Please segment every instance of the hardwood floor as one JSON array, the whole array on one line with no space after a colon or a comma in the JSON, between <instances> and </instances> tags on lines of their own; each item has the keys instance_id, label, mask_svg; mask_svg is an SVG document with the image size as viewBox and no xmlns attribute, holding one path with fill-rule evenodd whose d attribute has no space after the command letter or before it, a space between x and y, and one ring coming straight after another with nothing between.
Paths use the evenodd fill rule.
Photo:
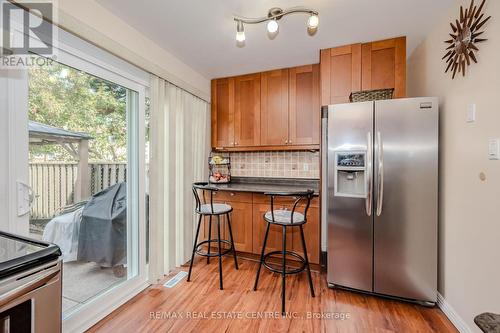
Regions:
<instances>
[{"instance_id":1,"label":"hardwood floor","mask_svg":"<svg viewBox=\"0 0 500 333\"><path fill-rule=\"evenodd\" d=\"M200 258L195 259L191 283L184 279L171 290L159 285L151 286L91 328L90 332L236 332L244 333L257 332L444 332L458 332L451 323L438 308L427 308L401 302L340 290L328 289L325 275L312 272L316 295L315 299L310 296L305 272L287 277L286 291L288 318L281 318L280 313L280 303L281 277L262 268L258 291L252 291L257 266L255 262L239 259L240 269L236 271L231 257L225 257L223 261L224 291L218 290L218 260L214 257L209 265ZM187 271L187 266L180 269Z\"/></svg>"}]
</instances>

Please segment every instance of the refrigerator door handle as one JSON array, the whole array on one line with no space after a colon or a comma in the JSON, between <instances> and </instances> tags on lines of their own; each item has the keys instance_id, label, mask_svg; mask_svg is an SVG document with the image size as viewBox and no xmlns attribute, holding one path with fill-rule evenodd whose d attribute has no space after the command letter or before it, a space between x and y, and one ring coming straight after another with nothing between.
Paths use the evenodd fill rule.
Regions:
<instances>
[{"instance_id":1,"label":"refrigerator door handle","mask_svg":"<svg viewBox=\"0 0 500 333\"><path fill-rule=\"evenodd\" d=\"M367 195L365 201L365 207L367 215L371 217L372 211L372 200L373 192L372 169L373 171L372 162L373 150L372 143L372 133L368 131L367 136L367 155L366 162L367 160L366 171L366 179Z\"/></svg>"},{"instance_id":2,"label":"refrigerator door handle","mask_svg":"<svg viewBox=\"0 0 500 333\"><path fill-rule=\"evenodd\" d=\"M383 148L383 144L380 132L377 132L377 146L378 150L377 157L378 161L377 194L377 203L376 212L377 216L381 216L383 207L384 184L384 171Z\"/></svg>"}]
</instances>

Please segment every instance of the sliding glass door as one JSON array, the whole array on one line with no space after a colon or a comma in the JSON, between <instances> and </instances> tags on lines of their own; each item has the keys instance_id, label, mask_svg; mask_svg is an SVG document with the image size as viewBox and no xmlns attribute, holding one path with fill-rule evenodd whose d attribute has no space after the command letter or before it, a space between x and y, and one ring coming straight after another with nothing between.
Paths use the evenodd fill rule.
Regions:
<instances>
[{"instance_id":1,"label":"sliding glass door","mask_svg":"<svg viewBox=\"0 0 500 333\"><path fill-rule=\"evenodd\" d=\"M63 328L69 331L83 331L147 286L146 243L145 101L149 75L111 55L63 31L58 31L57 59L34 54L30 55L43 60L17 70L16 80L1 79L0 85L5 81L24 88L22 96L18 96L10 108L22 111L23 116L13 122L15 136L9 133L9 144L14 152L12 164L22 169L20 183L26 187L27 211L22 214L23 227L7 230L60 245L63 255Z\"/></svg>"}]
</instances>

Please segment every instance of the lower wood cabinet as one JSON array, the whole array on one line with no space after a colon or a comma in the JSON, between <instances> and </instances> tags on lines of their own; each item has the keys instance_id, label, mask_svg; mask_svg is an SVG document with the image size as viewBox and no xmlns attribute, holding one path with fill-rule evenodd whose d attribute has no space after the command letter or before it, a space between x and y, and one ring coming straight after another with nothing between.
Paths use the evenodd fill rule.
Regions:
<instances>
[{"instance_id":1,"label":"lower wood cabinet","mask_svg":"<svg viewBox=\"0 0 500 333\"><path fill-rule=\"evenodd\" d=\"M230 216L231 220L232 234L233 234L235 247L238 252L252 252L253 225L252 216L252 203L232 202L226 202L234 208ZM229 240L229 232L226 223L225 226L225 234L228 236L225 238Z\"/></svg>"},{"instance_id":2,"label":"lower wood cabinet","mask_svg":"<svg viewBox=\"0 0 500 333\"><path fill-rule=\"evenodd\" d=\"M214 196L214 203L226 203L232 206L233 210L230 217L235 246L238 252L249 253L260 255L267 225L262 216L270 209L269 197L257 193L218 191ZM303 227L308 254L310 263L319 264L320 252L320 219L318 198L314 198L308 211L307 222ZM282 226L271 225L266 248L266 253L272 251L282 251ZM303 250L300 235L299 228L287 228L287 250L303 255ZM229 232L225 215L221 215L221 238L229 240ZM207 216L200 230L199 242L208 239L208 218ZM294 200L289 199L277 199L275 209L290 208ZM212 221L211 239L217 239L217 217L213 216ZM305 206L299 205L297 211L302 212ZM217 242L212 243L212 249L217 249Z\"/></svg>"}]
</instances>

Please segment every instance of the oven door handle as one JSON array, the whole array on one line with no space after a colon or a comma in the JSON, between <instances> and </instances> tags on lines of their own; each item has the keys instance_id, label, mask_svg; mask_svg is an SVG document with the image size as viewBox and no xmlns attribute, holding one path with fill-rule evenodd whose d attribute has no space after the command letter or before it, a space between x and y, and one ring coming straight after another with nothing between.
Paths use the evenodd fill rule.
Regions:
<instances>
[{"instance_id":1,"label":"oven door handle","mask_svg":"<svg viewBox=\"0 0 500 333\"><path fill-rule=\"evenodd\" d=\"M4 308L3 307L16 299L21 297L41 287L46 284L54 278L60 274L60 270L59 268L53 269L41 275L37 278L25 284L20 286L1 296L0 297L0 308Z\"/></svg>"}]
</instances>

